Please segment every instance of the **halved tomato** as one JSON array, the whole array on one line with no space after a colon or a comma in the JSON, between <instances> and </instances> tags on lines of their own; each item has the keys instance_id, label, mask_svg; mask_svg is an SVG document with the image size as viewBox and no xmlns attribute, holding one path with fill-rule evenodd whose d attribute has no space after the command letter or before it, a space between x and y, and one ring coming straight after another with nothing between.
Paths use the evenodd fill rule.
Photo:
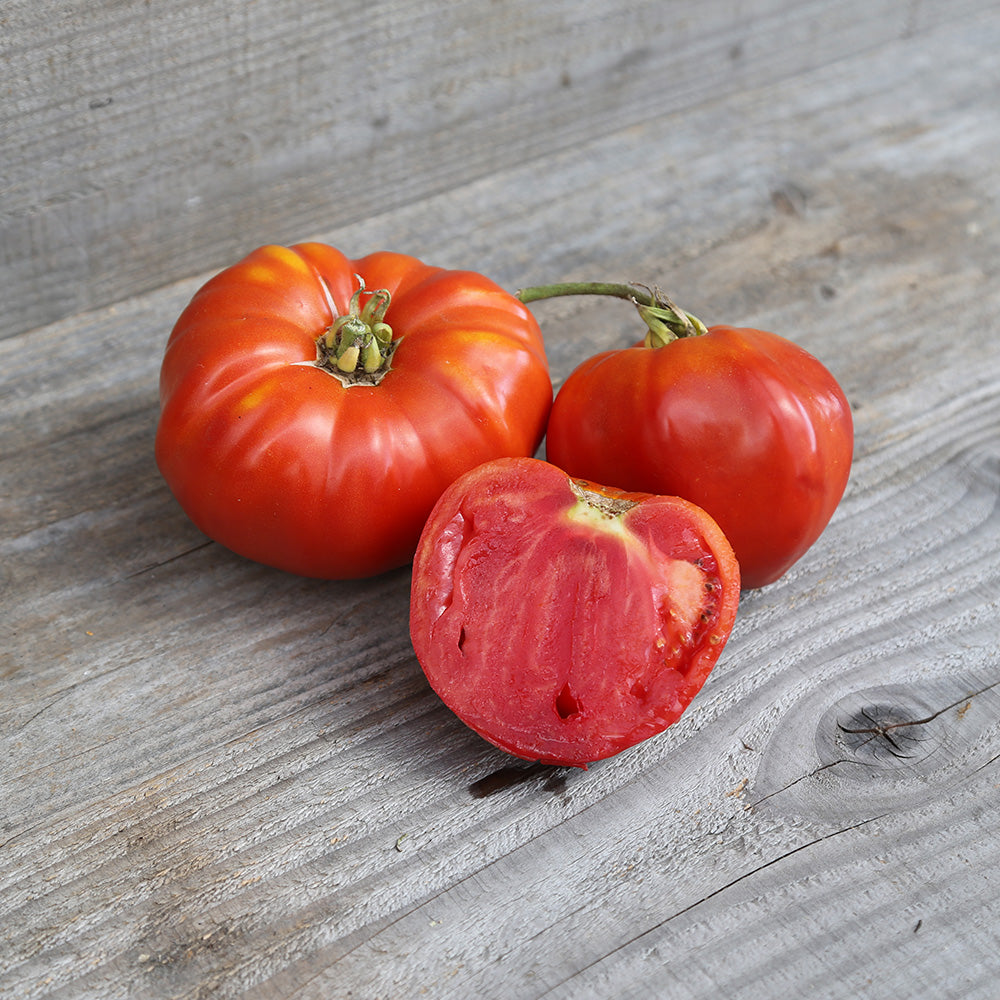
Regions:
<instances>
[{"instance_id":1,"label":"halved tomato","mask_svg":"<svg viewBox=\"0 0 1000 1000\"><path fill-rule=\"evenodd\" d=\"M678 719L704 683L729 637L739 601L739 569L730 545L709 514L683 499L626 492L571 478L553 465L534 458L489 461L459 478L440 497L422 533L414 562L410 621L412 645L433 689L466 724L498 747L520 758L579 766L613 755L658 733Z\"/></svg>"}]
</instances>

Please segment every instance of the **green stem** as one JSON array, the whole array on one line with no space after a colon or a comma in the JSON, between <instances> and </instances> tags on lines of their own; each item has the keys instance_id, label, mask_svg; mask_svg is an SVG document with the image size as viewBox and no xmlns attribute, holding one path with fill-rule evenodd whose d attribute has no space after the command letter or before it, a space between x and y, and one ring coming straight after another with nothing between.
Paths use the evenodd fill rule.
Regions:
<instances>
[{"instance_id":1,"label":"green stem","mask_svg":"<svg viewBox=\"0 0 1000 1000\"><path fill-rule=\"evenodd\" d=\"M676 339L704 334L707 328L700 320L679 308L667 297L657 290L633 284L592 282L568 282L526 288L518 291L515 297L526 304L549 298L578 295L598 295L614 297L630 301L634 304L648 329L645 341L646 347L662 347Z\"/></svg>"},{"instance_id":2,"label":"green stem","mask_svg":"<svg viewBox=\"0 0 1000 1000\"><path fill-rule=\"evenodd\" d=\"M650 306L655 304L653 296L649 292L631 284L592 282L568 282L526 288L518 291L515 296L525 304L544 299L563 296L580 295L599 295L619 298Z\"/></svg>"}]
</instances>

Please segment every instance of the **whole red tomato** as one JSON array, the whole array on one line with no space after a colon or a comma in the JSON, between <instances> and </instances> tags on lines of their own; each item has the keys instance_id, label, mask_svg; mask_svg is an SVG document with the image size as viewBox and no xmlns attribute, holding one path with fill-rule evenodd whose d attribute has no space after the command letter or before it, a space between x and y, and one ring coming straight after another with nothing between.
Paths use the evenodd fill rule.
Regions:
<instances>
[{"instance_id":1,"label":"whole red tomato","mask_svg":"<svg viewBox=\"0 0 1000 1000\"><path fill-rule=\"evenodd\" d=\"M832 375L816 358L786 339L765 331L718 326L706 330L700 325L659 346L644 345L605 352L589 359L572 372L557 394L547 428L546 457L572 475L614 484L622 489L681 496L705 509L717 521L735 550L745 588L758 588L779 578L814 543L828 523L847 485L853 450L853 425L849 403Z\"/></svg>"},{"instance_id":2,"label":"whole red tomato","mask_svg":"<svg viewBox=\"0 0 1000 1000\"><path fill-rule=\"evenodd\" d=\"M463 475L443 493L425 526L413 564L410 623L413 646L432 688L467 725L501 749L521 758L577 766L608 757L662 731L680 716L707 679L732 630L739 598L739 569L729 543L713 520L695 505L677 498L628 493L572 478L549 463L528 458L493 460Z\"/></svg>"},{"instance_id":3,"label":"whole red tomato","mask_svg":"<svg viewBox=\"0 0 1000 1000\"><path fill-rule=\"evenodd\" d=\"M198 292L178 320L167 345L160 378L161 415L155 442L159 468L183 509L203 532L243 556L298 574L328 578L363 578L410 561L424 521L443 490L463 472L491 458L532 454L541 440L553 396L541 334L533 317L521 303L481 274L432 267L406 255L383 252L352 261L333 247L312 243L290 247L264 246L213 278Z\"/></svg>"}]
</instances>

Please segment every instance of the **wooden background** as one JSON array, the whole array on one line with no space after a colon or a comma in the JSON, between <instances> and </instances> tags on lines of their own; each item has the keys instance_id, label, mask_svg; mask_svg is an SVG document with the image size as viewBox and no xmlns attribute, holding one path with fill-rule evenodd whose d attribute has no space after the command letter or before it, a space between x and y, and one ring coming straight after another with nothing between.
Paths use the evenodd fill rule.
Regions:
<instances>
[{"instance_id":1,"label":"wooden background","mask_svg":"<svg viewBox=\"0 0 1000 1000\"><path fill-rule=\"evenodd\" d=\"M236 0L12 0L0 15L0 998L602 998L995 998L1000 914L1000 505L1000 7L994 2L632 0L268 2ZM508 287L585 277L658 283L704 320L772 328L817 354L841 381L856 411L857 459L845 499L819 544L779 583L744 596L733 640L691 710L666 734L585 772L518 763L468 732L428 689L406 636L408 571L354 584L303 580L243 561L198 534L174 503L152 462L158 364L172 320L207 276L261 243L323 238L356 256L383 247L486 273ZM590 352L634 339L637 321L622 303L565 299L537 305L557 383Z\"/></svg>"}]
</instances>

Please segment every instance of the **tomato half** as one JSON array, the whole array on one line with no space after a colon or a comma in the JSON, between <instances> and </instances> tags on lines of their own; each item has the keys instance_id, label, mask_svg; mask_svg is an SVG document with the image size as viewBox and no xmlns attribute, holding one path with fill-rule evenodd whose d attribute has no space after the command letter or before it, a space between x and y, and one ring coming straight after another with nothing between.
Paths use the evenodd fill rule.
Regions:
<instances>
[{"instance_id":1,"label":"tomato half","mask_svg":"<svg viewBox=\"0 0 1000 1000\"><path fill-rule=\"evenodd\" d=\"M352 261L330 246L313 243L289 247L264 246L208 281L182 313L168 341L160 377L161 415L155 444L158 467L184 510L203 532L243 556L302 575L329 578L364 578L410 561L424 521L443 490L463 472L497 456L531 455L540 443L553 395L540 330L523 304L482 275L433 267L401 254L382 252Z\"/></svg>"},{"instance_id":2,"label":"tomato half","mask_svg":"<svg viewBox=\"0 0 1000 1000\"><path fill-rule=\"evenodd\" d=\"M828 523L847 485L853 450L853 423L847 398L829 371L813 356L786 339L765 331L716 326L699 335L682 337L658 347L639 346L600 353L574 370L556 395L547 431L546 457L567 472L623 488L684 497L711 513L736 551L744 587L758 588L779 578L814 543Z\"/></svg>"},{"instance_id":3,"label":"tomato half","mask_svg":"<svg viewBox=\"0 0 1000 1000\"><path fill-rule=\"evenodd\" d=\"M411 638L418 658L433 689L466 724L501 749L524 759L580 766L614 754L662 731L680 716L707 679L731 632L739 598L739 571L733 552L718 526L705 512L683 499L628 493L571 478L548 462L527 458L494 460L464 475L443 493L424 528L414 562L410 616Z\"/></svg>"}]
</instances>

